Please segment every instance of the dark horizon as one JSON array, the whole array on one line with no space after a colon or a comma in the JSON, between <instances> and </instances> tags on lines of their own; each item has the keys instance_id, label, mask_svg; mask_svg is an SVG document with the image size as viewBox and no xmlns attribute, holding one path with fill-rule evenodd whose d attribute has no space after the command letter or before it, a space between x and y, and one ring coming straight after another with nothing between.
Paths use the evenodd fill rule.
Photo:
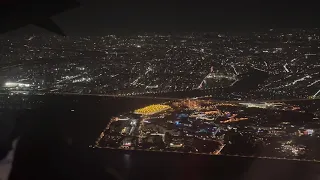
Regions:
<instances>
[{"instance_id":1,"label":"dark horizon","mask_svg":"<svg viewBox=\"0 0 320 180\"><path fill-rule=\"evenodd\" d=\"M184 32L182 31L193 32L229 31L233 32L240 31L253 31L271 28L315 28L319 27L320 12L314 10L314 6L310 3L304 3L304 4L277 2L265 4L256 1L236 2L228 1L212 2L204 1L190 2L186 1L182 2L165 2L167 1L149 3L143 2L108 2L97 0L92 1L84 0L77 1L81 3L81 7L72 9L52 17L55 22L68 34L78 34L97 35L116 32L125 33L150 31L163 32ZM24 34L30 32L45 32L45 31L28 26L14 32ZM36 14L38 10L34 10Z\"/></svg>"}]
</instances>

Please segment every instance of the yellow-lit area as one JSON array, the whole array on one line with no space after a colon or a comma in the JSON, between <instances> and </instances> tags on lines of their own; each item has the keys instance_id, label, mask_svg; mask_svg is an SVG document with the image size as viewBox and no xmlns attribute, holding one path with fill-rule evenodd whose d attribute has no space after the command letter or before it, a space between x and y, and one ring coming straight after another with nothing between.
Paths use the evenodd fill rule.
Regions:
<instances>
[{"instance_id":1,"label":"yellow-lit area","mask_svg":"<svg viewBox=\"0 0 320 180\"><path fill-rule=\"evenodd\" d=\"M236 122L246 120L248 120L248 118L231 118L229 119L224 121L220 121L220 123L225 123Z\"/></svg>"},{"instance_id":2,"label":"yellow-lit area","mask_svg":"<svg viewBox=\"0 0 320 180\"><path fill-rule=\"evenodd\" d=\"M135 110L134 113L139 114L148 115L160 112L171 108L171 107L167 105L157 104L151 104L153 105L146 106L146 107Z\"/></svg>"},{"instance_id":3,"label":"yellow-lit area","mask_svg":"<svg viewBox=\"0 0 320 180\"><path fill-rule=\"evenodd\" d=\"M216 106L240 106L238 104L226 103L220 103L216 104Z\"/></svg>"},{"instance_id":4,"label":"yellow-lit area","mask_svg":"<svg viewBox=\"0 0 320 180\"><path fill-rule=\"evenodd\" d=\"M205 114L210 115L221 114L221 111L217 110L211 110L213 111L208 111L204 112Z\"/></svg>"},{"instance_id":5,"label":"yellow-lit area","mask_svg":"<svg viewBox=\"0 0 320 180\"><path fill-rule=\"evenodd\" d=\"M125 127L121 130L121 134L124 134L126 132L127 128L128 127Z\"/></svg>"}]
</instances>

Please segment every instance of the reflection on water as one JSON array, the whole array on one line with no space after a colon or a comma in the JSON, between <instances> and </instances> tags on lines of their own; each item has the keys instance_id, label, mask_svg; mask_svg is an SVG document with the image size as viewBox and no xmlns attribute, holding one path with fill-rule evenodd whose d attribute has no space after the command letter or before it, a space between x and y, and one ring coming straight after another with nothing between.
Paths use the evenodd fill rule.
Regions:
<instances>
[{"instance_id":1,"label":"reflection on water","mask_svg":"<svg viewBox=\"0 0 320 180\"><path fill-rule=\"evenodd\" d=\"M123 156L124 164L125 168L129 169L130 167L131 169L131 163L132 165L131 160L131 155L127 153L126 152Z\"/></svg>"}]
</instances>

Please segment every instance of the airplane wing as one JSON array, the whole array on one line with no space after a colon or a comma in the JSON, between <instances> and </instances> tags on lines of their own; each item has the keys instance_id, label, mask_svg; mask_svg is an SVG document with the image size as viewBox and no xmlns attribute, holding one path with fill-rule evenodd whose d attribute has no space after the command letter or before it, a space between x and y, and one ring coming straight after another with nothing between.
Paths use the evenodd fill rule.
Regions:
<instances>
[{"instance_id":1,"label":"airplane wing","mask_svg":"<svg viewBox=\"0 0 320 180\"><path fill-rule=\"evenodd\" d=\"M53 16L63 12L80 6L80 3L74 0L57 0L41 1L29 0L25 1L11 0L5 1L0 1L0 33L4 33L15 30L30 24L43 28L49 31L60 35L65 36L64 32L61 29L51 18Z\"/></svg>"},{"instance_id":2,"label":"airplane wing","mask_svg":"<svg viewBox=\"0 0 320 180\"><path fill-rule=\"evenodd\" d=\"M38 22L32 23L35 25L39 27L43 28L47 30L55 33L62 36L66 36L65 34L62 30L51 18L47 18L47 19L42 20Z\"/></svg>"}]
</instances>

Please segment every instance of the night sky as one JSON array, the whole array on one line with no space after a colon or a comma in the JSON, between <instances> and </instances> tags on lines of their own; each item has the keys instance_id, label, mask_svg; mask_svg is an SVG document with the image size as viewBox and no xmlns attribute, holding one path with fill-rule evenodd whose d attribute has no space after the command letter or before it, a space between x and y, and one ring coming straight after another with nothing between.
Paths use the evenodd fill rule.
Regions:
<instances>
[{"instance_id":1,"label":"night sky","mask_svg":"<svg viewBox=\"0 0 320 180\"><path fill-rule=\"evenodd\" d=\"M232 1L228 0L220 1L202 1L200 0L188 1L119 1L121 0L111 2L103 0L77 0L83 5L79 8L70 10L53 17L54 21L68 34L73 34L82 33L92 35L108 32L123 32L146 31L166 31L170 32L177 31L225 31L252 30L270 28L313 27L319 27L319 13L315 2L311 3L307 1L292 2L276 1L267 1L263 2L255 1Z\"/></svg>"}]
</instances>

